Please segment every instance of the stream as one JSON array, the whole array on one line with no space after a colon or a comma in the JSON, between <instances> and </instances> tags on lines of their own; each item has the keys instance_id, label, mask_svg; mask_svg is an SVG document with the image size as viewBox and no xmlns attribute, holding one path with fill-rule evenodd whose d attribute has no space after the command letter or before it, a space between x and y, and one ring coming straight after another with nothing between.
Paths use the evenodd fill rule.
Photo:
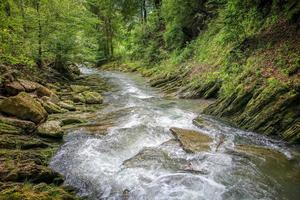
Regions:
<instances>
[{"instance_id":1,"label":"stream","mask_svg":"<svg viewBox=\"0 0 300 200\"><path fill-rule=\"evenodd\" d=\"M108 129L108 134L96 136L90 134L83 128L69 131L65 138L65 142L53 158L50 164L51 168L65 176L65 185L74 186L79 196L94 200L106 199L113 200L121 199L144 200L203 200L240 199L300 199L300 161L297 147L288 147L282 142L250 132L242 131L208 116L202 116L207 125L199 129L191 121L200 114L202 109L211 102L207 100L189 100L165 98L158 90L148 86L145 79L137 75L118 72L105 72L84 68L80 69L86 76L96 74L106 79L115 86L114 90L104 94L107 106L103 109L98 111L99 115L110 115L110 113L120 113L116 125ZM175 127L196 130L209 135L214 139L210 151L197 153L186 153L168 129ZM253 154L241 152L235 150L237 144L248 145ZM252 145L259 146L265 146L272 150L270 154L258 149L251 149ZM217 138L221 135L225 136L224 142L217 151ZM189 163L196 172L183 170ZM96 123L99 119L95 118L89 123Z\"/></svg>"}]
</instances>

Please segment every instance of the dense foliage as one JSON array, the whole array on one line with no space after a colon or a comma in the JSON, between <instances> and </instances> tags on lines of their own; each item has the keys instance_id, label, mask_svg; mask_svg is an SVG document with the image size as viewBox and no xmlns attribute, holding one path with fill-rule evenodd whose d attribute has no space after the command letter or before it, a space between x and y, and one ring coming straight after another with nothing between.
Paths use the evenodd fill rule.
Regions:
<instances>
[{"instance_id":1,"label":"dense foliage","mask_svg":"<svg viewBox=\"0 0 300 200\"><path fill-rule=\"evenodd\" d=\"M283 32L288 31L285 27L299 23L299 3L295 0L257 0L253 1L231 0L131 0L124 1L109 0L5 0L0 2L0 28L1 52L0 63L21 64L28 66L39 66L50 63L59 68L64 66L69 62L102 64L113 59L120 59L124 62L139 62L140 67L157 71L175 71L183 65L190 66L191 62L209 66L212 69L223 66L212 78L216 79L221 77L222 81L232 83L233 74L241 74L251 61L243 50L257 41L261 45L255 49L269 48L277 42L267 41L259 38L263 33L279 26L283 27ZM287 61L283 54L276 62L281 71L288 74L292 74L298 70L299 57L294 50L295 56ZM283 52L287 49L293 49L293 44L287 42L279 51ZM225 84L223 90L230 89L230 84ZM282 40L286 40L283 35ZM195 81L200 79L195 77Z\"/></svg>"}]
</instances>

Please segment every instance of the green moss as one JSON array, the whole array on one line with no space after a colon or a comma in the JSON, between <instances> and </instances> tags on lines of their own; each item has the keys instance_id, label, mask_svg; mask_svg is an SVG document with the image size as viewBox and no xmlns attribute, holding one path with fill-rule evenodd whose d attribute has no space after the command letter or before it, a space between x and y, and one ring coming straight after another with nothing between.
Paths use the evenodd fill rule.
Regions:
<instances>
[{"instance_id":1,"label":"green moss","mask_svg":"<svg viewBox=\"0 0 300 200\"><path fill-rule=\"evenodd\" d=\"M0 133L5 134L19 134L23 131L21 129L11 125L4 123L0 122Z\"/></svg>"},{"instance_id":2,"label":"green moss","mask_svg":"<svg viewBox=\"0 0 300 200\"><path fill-rule=\"evenodd\" d=\"M48 200L53 199L60 200L71 199L69 200L76 199L71 193L70 193L66 191L61 187L60 187L53 185L48 185L43 183L36 185L34 185L30 183L25 183L21 185L16 185L3 190L0 193L0 199L7 200L35 200L33 199L40 200Z\"/></svg>"}]
</instances>

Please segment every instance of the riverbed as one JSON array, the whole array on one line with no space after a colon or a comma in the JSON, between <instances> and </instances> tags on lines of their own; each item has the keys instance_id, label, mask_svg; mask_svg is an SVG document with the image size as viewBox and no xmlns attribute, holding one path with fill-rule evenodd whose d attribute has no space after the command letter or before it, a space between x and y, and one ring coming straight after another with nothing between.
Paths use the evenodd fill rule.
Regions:
<instances>
[{"instance_id":1,"label":"riverbed","mask_svg":"<svg viewBox=\"0 0 300 200\"><path fill-rule=\"evenodd\" d=\"M283 142L254 133L240 130L209 116L201 115L205 125L200 127L194 125L193 121L211 101L207 100L190 100L167 98L159 91L148 86L147 81L138 75L118 72L106 72L83 68L82 72L87 76L96 74L106 79L115 86L113 91L108 92L104 95L106 107L98 111L99 116L108 115L112 113L119 113L114 126L110 127L105 135L90 135L85 128L71 129L65 137L65 143L53 158L51 163L51 167L65 176L65 184L76 188L78 195L93 200L104 199L163 200L176 199L180 200L263 199L300 199L300 165L297 147L289 147ZM168 129L172 127L195 130L210 136L215 141L210 145L210 150L197 153L186 153ZM217 143L221 135L225 139L221 146ZM95 118L89 123L96 123L103 118ZM242 150L238 151L236 146L243 146ZM192 170L185 170L187 166L191 166Z\"/></svg>"}]
</instances>

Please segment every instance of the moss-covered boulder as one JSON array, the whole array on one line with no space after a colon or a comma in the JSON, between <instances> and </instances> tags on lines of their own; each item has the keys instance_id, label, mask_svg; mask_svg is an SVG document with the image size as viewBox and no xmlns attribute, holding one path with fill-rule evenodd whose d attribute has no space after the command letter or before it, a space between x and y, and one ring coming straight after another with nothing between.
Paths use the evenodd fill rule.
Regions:
<instances>
[{"instance_id":1,"label":"moss-covered boulder","mask_svg":"<svg viewBox=\"0 0 300 200\"><path fill-rule=\"evenodd\" d=\"M92 92L86 91L82 93L84 95L85 99L85 103L90 104L98 104L103 103L103 98L99 93L95 92Z\"/></svg>"},{"instance_id":2,"label":"moss-covered boulder","mask_svg":"<svg viewBox=\"0 0 300 200\"><path fill-rule=\"evenodd\" d=\"M33 98L28 94L24 92L20 92L17 96L7 98L3 100L0 104L0 112L5 113L5 114L15 116L20 119L27 120L31 121L37 124L46 120L48 114L41 104L36 100Z\"/></svg>"},{"instance_id":3,"label":"moss-covered boulder","mask_svg":"<svg viewBox=\"0 0 300 200\"><path fill-rule=\"evenodd\" d=\"M81 93L85 91L89 91L90 89L90 87L81 85L71 85L70 87L73 92L77 93Z\"/></svg>"},{"instance_id":4,"label":"moss-covered boulder","mask_svg":"<svg viewBox=\"0 0 300 200\"><path fill-rule=\"evenodd\" d=\"M59 101L61 102L58 102L58 105L64 109L71 111L76 111L76 107L74 105L72 101L72 103L63 101Z\"/></svg>"},{"instance_id":5,"label":"moss-covered boulder","mask_svg":"<svg viewBox=\"0 0 300 200\"><path fill-rule=\"evenodd\" d=\"M61 122L59 121L47 121L39 126L37 130L37 134L42 137L51 138L55 138L60 139L62 138L64 133L61 127Z\"/></svg>"},{"instance_id":6,"label":"moss-covered boulder","mask_svg":"<svg viewBox=\"0 0 300 200\"><path fill-rule=\"evenodd\" d=\"M61 113L67 112L67 110L54 103L53 103L50 101L42 101L42 106L44 107L48 114L52 114Z\"/></svg>"},{"instance_id":7,"label":"moss-covered boulder","mask_svg":"<svg viewBox=\"0 0 300 200\"><path fill-rule=\"evenodd\" d=\"M0 115L0 133L19 133L32 132L34 131L36 127L34 123L30 121L27 121L14 118L11 118L3 116Z\"/></svg>"},{"instance_id":8,"label":"moss-covered boulder","mask_svg":"<svg viewBox=\"0 0 300 200\"><path fill-rule=\"evenodd\" d=\"M103 103L103 97L98 93L96 92L86 91L81 93L73 95L73 100L76 102L80 102L88 104L99 104Z\"/></svg>"},{"instance_id":9,"label":"moss-covered boulder","mask_svg":"<svg viewBox=\"0 0 300 200\"><path fill-rule=\"evenodd\" d=\"M210 150L210 146L213 140L209 136L197 131L185 129L177 128L173 127L175 128L171 128L170 130L177 140L179 140L180 143L182 147L186 152L190 153L194 153L204 151L208 151Z\"/></svg>"}]
</instances>

